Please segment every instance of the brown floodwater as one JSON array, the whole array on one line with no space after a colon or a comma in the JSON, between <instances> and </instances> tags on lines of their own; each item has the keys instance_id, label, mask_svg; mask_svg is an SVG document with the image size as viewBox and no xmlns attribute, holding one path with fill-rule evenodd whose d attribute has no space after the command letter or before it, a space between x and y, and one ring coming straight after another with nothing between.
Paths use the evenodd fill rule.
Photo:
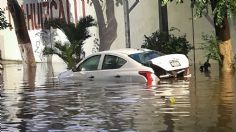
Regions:
<instances>
[{"instance_id":1,"label":"brown floodwater","mask_svg":"<svg viewBox=\"0 0 236 132\"><path fill-rule=\"evenodd\" d=\"M78 80L71 80L60 82L56 76L66 68L63 64L54 64L53 66L45 64L37 64L37 68L29 71L23 69L22 64L5 64L3 74L0 78L1 96L1 106L0 110L1 118L1 132L34 131L65 132L118 132L122 131L129 132L220 132L236 132L236 74L220 74L217 65L212 64L209 73L201 73L198 68L197 64L196 74L194 74L193 66L191 67L192 77L185 80L176 79L162 80L158 86L151 89L142 84L137 84L131 83L121 84L109 82L96 82L90 81L86 82L82 82Z\"/></svg>"}]
</instances>

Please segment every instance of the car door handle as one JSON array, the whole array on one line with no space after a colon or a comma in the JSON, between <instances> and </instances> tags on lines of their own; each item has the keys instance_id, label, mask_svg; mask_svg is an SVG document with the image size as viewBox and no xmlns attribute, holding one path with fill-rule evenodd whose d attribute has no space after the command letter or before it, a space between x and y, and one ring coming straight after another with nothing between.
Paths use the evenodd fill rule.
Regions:
<instances>
[{"instance_id":1,"label":"car door handle","mask_svg":"<svg viewBox=\"0 0 236 132\"><path fill-rule=\"evenodd\" d=\"M115 78L120 78L121 76L120 75L116 75Z\"/></svg>"},{"instance_id":2,"label":"car door handle","mask_svg":"<svg viewBox=\"0 0 236 132\"><path fill-rule=\"evenodd\" d=\"M90 79L94 79L94 76L89 76L91 77L87 77Z\"/></svg>"}]
</instances>

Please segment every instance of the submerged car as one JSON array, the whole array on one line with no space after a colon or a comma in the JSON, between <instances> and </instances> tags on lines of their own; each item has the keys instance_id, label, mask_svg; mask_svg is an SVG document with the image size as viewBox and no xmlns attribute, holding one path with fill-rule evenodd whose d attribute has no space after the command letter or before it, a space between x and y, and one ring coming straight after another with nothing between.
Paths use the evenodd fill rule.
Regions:
<instances>
[{"instance_id":1,"label":"submerged car","mask_svg":"<svg viewBox=\"0 0 236 132\"><path fill-rule=\"evenodd\" d=\"M59 75L59 78L69 78L71 77L82 80L102 80L120 82L145 83L149 86L152 85L157 85L159 78L172 77L185 76L189 74L189 62L186 56L181 54L177 54L165 55L157 51L150 50L146 49L137 49L127 48L123 49L104 51L95 53L87 57L77 64L76 69L64 72Z\"/></svg>"}]
</instances>

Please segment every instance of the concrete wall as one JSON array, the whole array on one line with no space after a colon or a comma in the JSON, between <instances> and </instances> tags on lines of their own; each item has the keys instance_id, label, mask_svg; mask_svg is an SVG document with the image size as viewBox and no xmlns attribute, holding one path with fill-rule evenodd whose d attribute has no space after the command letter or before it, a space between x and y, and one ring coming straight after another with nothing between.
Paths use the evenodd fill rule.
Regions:
<instances>
[{"instance_id":1,"label":"concrete wall","mask_svg":"<svg viewBox=\"0 0 236 132\"><path fill-rule=\"evenodd\" d=\"M136 48L140 48L144 38L144 35L149 35L158 29L158 13L157 15L158 8L156 0L150 0L148 1L140 1L136 7L132 11L130 14L131 36L131 47ZM46 59L40 54L45 44L42 43L46 40L42 40L42 35L40 38L39 34L42 34L40 28L35 30L30 18L30 10L27 15L27 5L29 10L32 3L36 6L36 12L37 10L37 4L42 2L42 0L34 0L26 1L18 0L20 4L24 6L24 8L26 15L26 19L29 31L29 33L35 53L35 57L37 61L45 61ZM16 60L21 60L15 35L14 30L8 30L0 31L1 47L3 59ZM124 48L125 46L124 13L122 4L119 6L115 6L115 14L116 20L118 24L117 31L117 36L115 40L111 46L112 49L120 48ZM92 36L89 40L86 40L86 45L83 47L86 52L86 56L92 53L95 38L98 38L98 27L94 28L90 28ZM81 1L77 2L77 7L74 0L68 0L70 4L70 16L71 21L75 21L75 7L77 10L77 15L81 17L83 14L82 9L83 9ZM92 15L96 20L96 13L94 10L94 5L90 5L90 3L85 2L86 15ZM0 7L6 10L6 15L9 20L8 13L6 6L6 0ZM66 0L63 2L65 14L66 14ZM54 16L58 15L58 11L53 8ZM52 38L48 38L47 45L52 43ZM62 35L58 37L62 42L65 38ZM104 10L104 17L106 17L104 5L105 5L103 2L102 6ZM134 3L130 2L130 6ZM56 32L57 35L61 33ZM58 5L60 5L57 1ZM48 11L43 11L46 12ZM50 12L49 15L50 17Z\"/></svg>"},{"instance_id":2,"label":"concrete wall","mask_svg":"<svg viewBox=\"0 0 236 132\"><path fill-rule=\"evenodd\" d=\"M195 39L194 43L196 47L196 63L203 63L205 60L203 51L198 49L203 42L201 38L203 32L206 33L214 33L214 28L209 21L205 17L201 18L194 18L194 34L192 28L192 17L190 5L190 1L186 1L182 4L176 5L176 3L172 3L168 4L168 14L169 28L174 27L180 29L180 32L175 32L175 34L187 34L187 40L193 45L193 33ZM159 29L158 0L141 0L137 5L130 13L130 24L131 46L133 48L140 48L144 40L144 35L149 36L153 32ZM33 47L35 52L35 56L37 61L45 61L46 59L42 56L41 52L45 44L52 44L56 40L67 41L66 38L61 31L57 30L50 31L57 35L52 38L44 34L44 39L40 28L38 29L33 29L31 19L25 19L29 23L31 27L29 32ZM2 52L2 59L21 60L14 30L5 29L0 31L0 48ZM71 0L63 0L64 11L67 22L68 20L68 6L70 10L69 15L69 20L74 22L78 19L84 15L92 15L97 21L94 5L89 3L81 1ZM115 6L115 18L117 22L117 36L111 46L111 49L124 48L125 46L125 35L124 14L123 7L123 5ZM93 53L97 42L99 45L99 40L95 42L96 38L98 38L98 27L94 27L90 29L92 37L86 41L84 48L86 55ZM45 0L18 0L21 5L23 4L26 9L26 4L28 4L28 9L30 9L30 4L35 3L36 8L38 3L40 3ZM231 32L232 40L234 48L234 53L236 53L236 26L232 25ZM5 10L7 18L9 19L9 15L8 11L6 7L6 1L2 1L1 8ZM59 17L58 11L59 9L52 8L54 17ZM104 2L102 5L104 17L106 17L105 10L106 10ZM193 61L193 50L189 55L192 63ZM54 61L61 61L56 56ZM59 1L55 0L58 6L60 5ZM133 1L129 1L131 6ZM28 12L27 17L30 17ZM24 8L25 12L28 11ZM39 33L42 36L38 36ZM45 42L45 36L47 39ZM116 4L115 0L114 1L115 5ZM83 8L85 10L83 13ZM49 2L52 0L48 0ZM47 11L43 11L47 13ZM49 16L51 15L49 12Z\"/></svg>"},{"instance_id":3,"label":"concrete wall","mask_svg":"<svg viewBox=\"0 0 236 132\"><path fill-rule=\"evenodd\" d=\"M149 35L153 32L159 29L158 13L158 9L157 0L141 0L136 6L130 13L129 15L130 19L130 29L131 47L134 48L141 48L141 46L144 40L144 35ZM125 32L124 17L124 13L123 8L121 5L120 7L116 7L115 11L118 24L118 36L111 48L124 48L125 46ZM130 2L129 4L130 6L134 3Z\"/></svg>"}]
</instances>

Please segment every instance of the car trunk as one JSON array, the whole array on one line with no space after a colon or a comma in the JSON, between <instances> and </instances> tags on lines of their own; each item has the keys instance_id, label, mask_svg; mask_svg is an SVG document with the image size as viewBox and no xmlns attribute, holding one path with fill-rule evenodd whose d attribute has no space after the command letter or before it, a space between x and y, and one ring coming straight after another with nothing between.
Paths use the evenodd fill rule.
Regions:
<instances>
[{"instance_id":1,"label":"car trunk","mask_svg":"<svg viewBox=\"0 0 236 132\"><path fill-rule=\"evenodd\" d=\"M149 64L147 65L150 67L154 70L155 74L160 78L178 77L183 77L183 76L188 74L189 66L189 62L186 56L181 54L169 54L171 55L166 55L155 58L150 60Z\"/></svg>"}]
</instances>

